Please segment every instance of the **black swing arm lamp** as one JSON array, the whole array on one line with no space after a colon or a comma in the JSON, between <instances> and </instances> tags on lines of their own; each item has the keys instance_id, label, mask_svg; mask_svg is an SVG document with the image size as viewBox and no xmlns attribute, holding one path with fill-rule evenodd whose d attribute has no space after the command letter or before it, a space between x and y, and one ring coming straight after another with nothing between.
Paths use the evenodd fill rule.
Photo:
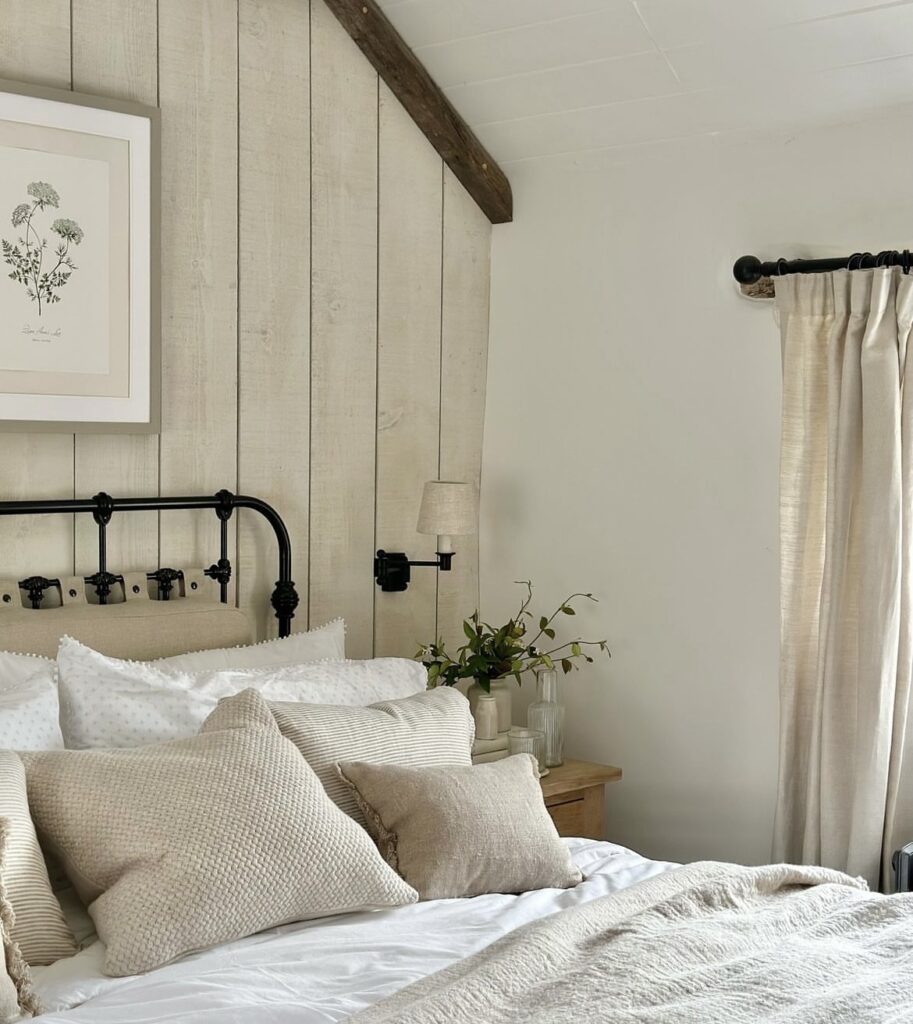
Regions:
<instances>
[{"instance_id":1,"label":"black swing arm lamp","mask_svg":"<svg viewBox=\"0 0 913 1024\"><path fill-rule=\"evenodd\" d=\"M389 552L382 549L377 551L374 560L374 578L384 592L401 592L406 590L411 579L411 568L415 566L434 567L441 571L451 571L454 552L451 537L474 534L477 530L478 508L478 495L475 487L470 483L455 481L428 481L424 487L417 525L417 532L437 536L437 557L433 560L410 560L404 552Z\"/></svg>"}]
</instances>

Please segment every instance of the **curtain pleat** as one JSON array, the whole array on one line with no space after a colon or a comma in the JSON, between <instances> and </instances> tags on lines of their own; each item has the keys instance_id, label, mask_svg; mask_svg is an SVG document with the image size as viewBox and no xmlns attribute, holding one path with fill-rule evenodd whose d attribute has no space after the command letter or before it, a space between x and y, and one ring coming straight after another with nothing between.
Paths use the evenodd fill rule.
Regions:
<instances>
[{"instance_id":1,"label":"curtain pleat","mask_svg":"<svg viewBox=\"0 0 913 1024\"><path fill-rule=\"evenodd\" d=\"M781 454L781 710L779 787L773 850L775 859L823 864L861 875L877 886L895 844L913 840L913 801L908 793L913 757L906 744L911 679L910 514L913 507L913 410L903 385L913 309L913 280L898 269L787 276L777 281L784 373Z\"/></svg>"}]
</instances>

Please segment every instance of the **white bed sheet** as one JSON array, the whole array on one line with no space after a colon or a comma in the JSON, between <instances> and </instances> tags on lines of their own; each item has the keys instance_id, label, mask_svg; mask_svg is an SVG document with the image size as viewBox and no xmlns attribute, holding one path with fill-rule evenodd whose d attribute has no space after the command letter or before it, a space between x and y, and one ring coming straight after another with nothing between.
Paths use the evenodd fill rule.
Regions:
<instances>
[{"instance_id":1,"label":"white bed sheet","mask_svg":"<svg viewBox=\"0 0 913 1024\"><path fill-rule=\"evenodd\" d=\"M391 910L343 916L281 927L189 957L140 977L112 979L101 974L102 946L98 942L70 959L33 971L38 992L47 1012L37 1019L43 1024L89 1022L93 1024L252 1024L326 1024L338 1022L410 984L481 949L520 926L556 911L618 891L677 865L647 860L612 843L567 839L575 862L585 874L585 881L572 890L537 890L517 896L489 895L468 899L437 900Z\"/></svg>"}]
</instances>

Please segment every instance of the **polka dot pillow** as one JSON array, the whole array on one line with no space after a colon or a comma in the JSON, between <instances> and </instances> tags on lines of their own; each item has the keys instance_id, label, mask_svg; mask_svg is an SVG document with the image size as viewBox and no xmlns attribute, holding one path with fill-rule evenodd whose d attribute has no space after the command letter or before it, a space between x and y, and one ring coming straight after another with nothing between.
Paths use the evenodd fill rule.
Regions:
<instances>
[{"instance_id":1,"label":"polka dot pillow","mask_svg":"<svg viewBox=\"0 0 913 1024\"><path fill-rule=\"evenodd\" d=\"M63 739L59 723L58 693L54 660L39 657L0 651L0 749L25 750L63 749Z\"/></svg>"},{"instance_id":2,"label":"polka dot pillow","mask_svg":"<svg viewBox=\"0 0 913 1024\"><path fill-rule=\"evenodd\" d=\"M66 636L60 643L58 658L61 727L67 749L126 748L193 737L220 700L251 688L268 700L359 706L411 696L427 688L427 675L423 665L406 659L386 658L361 661L329 661L270 667L196 671L179 670L160 662L135 662L107 657Z\"/></svg>"}]
</instances>

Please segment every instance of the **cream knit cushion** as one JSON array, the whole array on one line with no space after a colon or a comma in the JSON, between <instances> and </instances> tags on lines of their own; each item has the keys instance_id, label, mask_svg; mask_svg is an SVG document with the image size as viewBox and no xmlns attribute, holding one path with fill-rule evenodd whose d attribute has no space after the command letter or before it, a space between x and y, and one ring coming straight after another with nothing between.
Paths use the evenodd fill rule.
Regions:
<instances>
[{"instance_id":1,"label":"cream knit cushion","mask_svg":"<svg viewBox=\"0 0 913 1024\"><path fill-rule=\"evenodd\" d=\"M0 750L0 817L7 820L7 840L4 858L3 883L15 916L12 938L18 945L25 960L32 966L46 965L74 954L77 948L60 906L52 890L44 860L30 815L27 796L25 771L19 756L12 751Z\"/></svg>"},{"instance_id":2,"label":"cream knit cushion","mask_svg":"<svg viewBox=\"0 0 913 1024\"><path fill-rule=\"evenodd\" d=\"M221 702L197 737L134 749L51 752L25 755L30 801L38 829L62 861L89 910L106 949L105 972L117 976L139 973L167 963L180 956L288 922L351 911L412 903L418 895L385 864L367 834L337 809L293 745L281 736L263 699L252 689Z\"/></svg>"},{"instance_id":3,"label":"cream knit cushion","mask_svg":"<svg viewBox=\"0 0 913 1024\"><path fill-rule=\"evenodd\" d=\"M467 698L450 687L440 687L404 699L385 701L358 708L271 701L269 706L284 736L292 741L317 774L331 799L348 814L362 824L364 820L353 793L336 772L337 762L351 760L420 768L454 765L471 765L471 750L474 737L474 723Z\"/></svg>"},{"instance_id":4,"label":"cream knit cushion","mask_svg":"<svg viewBox=\"0 0 913 1024\"><path fill-rule=\"evenodd\" d=\"M368 826L387 862L426 899L473 896L485 893L517 893L544 888L569 888L582 880L545 807L535 758L525 753L476 766L419 770L362 763L340 763L338 774L352 789L364 812Z\"/></svg>"},{"instance_id":5,"label":"cream knit cushion","mask_svg":"<svg viewBox=\"0 0 913 1024\"><path fill-rule=\"evenodd\" d=\"M33 992L28 968L12 935L13 911L7 896L4 883L7 847L10 831L10 821L0 817L0 949L3 955L0 959L0 1024L9 1024L20 1019L22 1013L38 1014L41 1008Z\"/></svg>"}]
</instances>

